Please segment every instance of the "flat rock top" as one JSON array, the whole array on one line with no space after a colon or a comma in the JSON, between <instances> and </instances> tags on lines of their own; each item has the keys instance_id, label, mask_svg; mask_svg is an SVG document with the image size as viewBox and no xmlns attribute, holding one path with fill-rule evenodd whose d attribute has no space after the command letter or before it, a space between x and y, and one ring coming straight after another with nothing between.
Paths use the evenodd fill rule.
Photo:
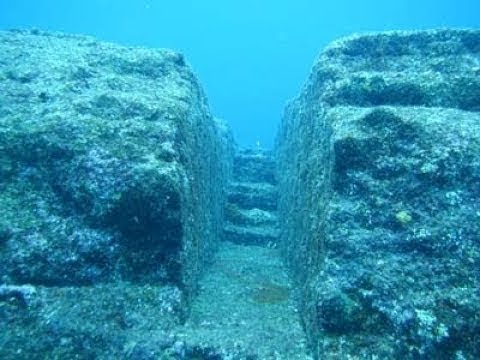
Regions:
<instances>
[{"instance_id":1,"label":"flat rock top","mask_svg":"<svg viewBox=\"0 0 480 360\"><path fill-rule=\"evenodd\" d=\"M332 42L325 50L324 54L331 55L339 55L369 57L420 55L428 57L433 56L480 52L480 30L460 29L436 29L432 30L410 31L391 31L367 33L359 33L344 37Z\"/></svg>"},{"instance_id":2,"label":"flat rock top","mask_svg":"<svg viewBox=\"0 0 480 360\"><path fill-rule=\"evenodd\" d=\"M480 111L480 30L433 30L412 32L401 31L349 36L334 42L321 53L314 64L311 75L301 95L306 99L321 98L321 104L328 106L349 105L362 107L383 105L408 106L448 107L471 111Z\"/></svg>"},{"instance_id":3,"label":"flat rock top","mask_svg":"<svg viewBox=\"0 0 480 360\"><path fill-rule=\"evenodd\" d=\"M19 79L26 83L40 75L52 77L56 76L60 77L71 70L81 67L95 67L97 71L96 75L109 68L112 73L142 77L146 79L159 79L174 71L180 72L186 65L183 56L179 53L166 49L155 49L136 47L129 47L107 42L100 41L92 37L53 32L18 30L0 31L0 46L3 50L0 65L29 69L30 73ZM50 74L41 74L42 70L53 70Z\"/></svg>"},{"instance_id":4,"label":"flat rock top","mask_svg":"<svg viewBox=\"0 0 480 360\"><path fill-rule=\"evenodd\" d=\"M181 54L168 50L125 47L105 42L101 42L89 37L34 31L9 31L0 33L0 87L4 96L0 104L0 117L20 112L44 116L47 109L50 114L75 114L83 116L100 116L107 119L124 120L141 117L151 121L173 118L187 109L193 98L197 98L201 91L193 74ZM15 111L8 108L11 103ZM25 101L19 102L21 96Z\"/></svg>"},{"instance_id":5,"label":"flat rock top","mask_svg":"<svg viewBox=\"0 0 480 360\"><path fill-rule=\"evenodd\" d=\"M158 167L157 160L171 162L178 159L178 123L190 121L191 113L201 116L209 113L205 97L194 75L181 54L169 50L126 47L98 41L90 37L35 31L0 31L0 91L2 95L0 102L0 124L3 128L16 130L0 134L1 145L16 143L15 135L36 138L43 132L50 143L62 145L77 152L90 151L99 145L115 157L127 159L140 158L153 167Z\"/></svg>"}]
</instances>

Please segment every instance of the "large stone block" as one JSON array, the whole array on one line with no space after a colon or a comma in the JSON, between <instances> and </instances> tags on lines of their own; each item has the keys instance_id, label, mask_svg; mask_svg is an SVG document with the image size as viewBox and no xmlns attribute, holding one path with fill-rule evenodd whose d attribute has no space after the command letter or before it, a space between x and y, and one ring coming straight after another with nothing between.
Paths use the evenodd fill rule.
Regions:
<instances>
[{"instance_id":1,"label":"large stone block","mask_svg":"<svg viewBox=\"0 0 480 360\"><path fill-rule=\"evenodd\" d=\"M480 95L480 31L443 30L418 32L394 32L351 37L335 42L320 55L301 94L287 106L277 140L280 222L285 225L281 232L280 246L299 287L302 315L312 346L319 358L370 357L416 359L478 358L480 354L479 284L480 242Z\"/></svg>"},{"instance_id":2,"label":"large stone block","mask_svg":"<svg viewBox=\"0 0 480 360\"><path fill-rule=\"evenodd\" d=\"M212 117L201 87L182 55L171 51L128 48L102 42L86 37L36 31L0 32L0 223L0 325L2 329L0 357L25 359L39 356L53 358L103 358L147 359L175 353L175 340L171 330L184 320L199 277L215 251L222 236L226 186L233 160L233 142L226 124Z\"/></svg>"},{"instance_id":3,"label":"large stone block","mask_svg":"<svg viewBox=\"0 0 480 360\"><path fill-rule=\"evenodd\" d=\"M86 285L121 279L144 283L173 283L191 293L202 268L214 251L221 235L226 178L232 161L231 138L223 122L212 119L202 90L182 55L168 50L135 49L99 42L91 38L33 31L14 31L0 33L0 197L2 209L0 216L0 275L6 283L66 286Z\"/></svg>"}]
</instances>

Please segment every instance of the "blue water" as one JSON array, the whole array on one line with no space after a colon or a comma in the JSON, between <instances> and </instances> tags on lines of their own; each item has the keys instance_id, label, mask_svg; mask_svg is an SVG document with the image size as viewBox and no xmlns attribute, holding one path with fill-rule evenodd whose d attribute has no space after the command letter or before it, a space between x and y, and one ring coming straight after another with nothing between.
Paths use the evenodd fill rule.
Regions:
<instances>
[{"instance_id":1,"label":"blue water","mask_svg":"<svg viewBox=\"0 0 480 360\"><path fill-rule=\"evenodd\" d=\"M173 48L185 53L206 91L214 114L230 123L239 144L249 146L258 142L267 148L271 145L285 102L297 94L318 52L333 39L355 32L394 29L421 29L437 27L480 27L480 0L362 0L244 0L240 1L198 0L0 0L0 29L31 27L92 35L100 39L130 45Z\"/></svg>"}]
</instances>

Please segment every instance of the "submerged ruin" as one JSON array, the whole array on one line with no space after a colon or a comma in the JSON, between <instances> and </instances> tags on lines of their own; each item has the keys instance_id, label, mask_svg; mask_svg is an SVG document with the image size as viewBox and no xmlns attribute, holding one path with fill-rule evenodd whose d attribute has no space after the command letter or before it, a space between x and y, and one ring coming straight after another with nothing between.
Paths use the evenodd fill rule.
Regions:
<instances>
[{"instance_id":1,"label":"submerged ruin","mask_svg":"<svg viewBox=\"0 0 480 360\"><path fill-rule=\"evenodd\" d=\"M59 358L94 359L480 359L480 30L439 30L356 35L335 41L320 54L299 96L286 106L273 149L238 149L226 122L213 117L200 84L182 55L172 51L122 47L86 37L37 30L0 32L0 358L5 359Z\"/></svg>"}]
</instances>

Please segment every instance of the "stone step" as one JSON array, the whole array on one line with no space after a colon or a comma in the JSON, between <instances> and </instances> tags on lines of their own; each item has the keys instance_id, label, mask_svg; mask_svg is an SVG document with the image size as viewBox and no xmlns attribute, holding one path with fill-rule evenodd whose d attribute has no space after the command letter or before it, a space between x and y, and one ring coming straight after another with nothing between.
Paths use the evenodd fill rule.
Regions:
<instances>
[{"instance_id":1,"label":"stone step","mask_svg":"<svg viewBox=\"0 0 480 360\"><path fill-rule=\"evenodd\" d=\"M258 226L271 226L276 227L278 221L276 213L272 211L264 210L256 208L250 209L243 209L239 208L236 204L227 203L225 210L225 217L227 221L235 225Z\"/></svg>"},{"instance_id":2,"label":"stone step","mask_svg":"<svg viewBox=\"0 0 480 360\"><path fill-rule=\"evenodd\" d=\"M228 202L234 204L243 209L251 209L256 208L264 210L276 210L277 204L277 191L276 186L268 183L235 182L230 184L228 194Z\"/></svg>"},{"instance_id":3,"label":"stone step","mask_svg":"<svg viewBox=\"0 0 480 360\"><path fill-rule=\"evenodd\" d=\"M272 184L276 184L275 177L275 163L271 151L259 149L249 149L240 151L234 158L233 175L234 178L240 181L249 182L264 182Z\"/></svg>"},{"instance_id":4,"label":"stone step","mask_svg":"<svg viewBox=\"0 0 480 360\"><path fill-rule=\"evenodd\" d=\"M275 244L277 241L279 232L277 228L272 226L255 226L257 227L249 226L240 226L232 224L227 223L224 227L224 240L232 242L237 244L248 245L258 245L262 246Z\"/></svg>"}]
</instances>

